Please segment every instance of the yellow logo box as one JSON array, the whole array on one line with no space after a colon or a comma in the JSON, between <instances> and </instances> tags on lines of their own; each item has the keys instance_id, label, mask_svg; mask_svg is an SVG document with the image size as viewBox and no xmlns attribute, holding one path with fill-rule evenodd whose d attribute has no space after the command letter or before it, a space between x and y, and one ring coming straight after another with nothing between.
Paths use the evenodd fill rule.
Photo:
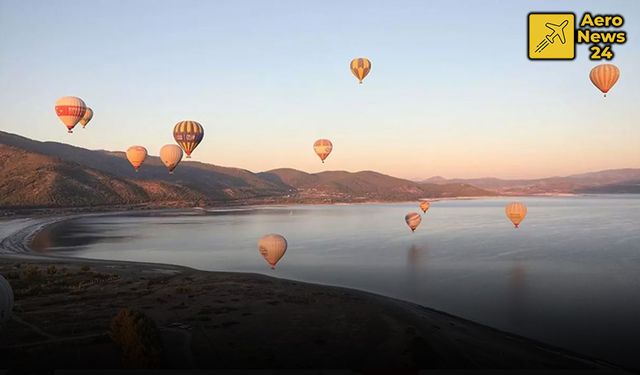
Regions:
<instances>
[{"instance_id":1,"label":"yellow logo box","mask_svg":"<svg viewBox=\"0 0 640 375\"><path fill-rule=\"evenodd\" d=\"M528 18L528 58L534 60L571 60L575 58L575 14L571 13L529 13Z\"/></svg>"}]
</instances>

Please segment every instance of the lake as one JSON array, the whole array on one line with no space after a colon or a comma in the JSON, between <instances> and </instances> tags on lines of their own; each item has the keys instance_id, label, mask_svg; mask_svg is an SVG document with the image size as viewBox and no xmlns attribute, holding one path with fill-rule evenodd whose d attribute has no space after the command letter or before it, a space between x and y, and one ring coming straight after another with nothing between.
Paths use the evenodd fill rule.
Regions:
<instances>
[{"instance_id":1,"label":"lake","mask_svg":"<svg viewBox=\"0 0 640 375\"><path fill-rule=\"evenodd\" d=\"M264 207L238 210L173 212L85 217L72 220L44 232L35 241L35 250L81 257L179 264L205 270L256 272L283 278L361 289L417 303L513 333L634 368L640 368L640 213L640 196L529 197L517 198L528 205L528 215L518 230L505 218L504 205L513 199L449 200L434 202L414 234L406 225L403 216L410 211L420 212L417 203L351 205ZM290 246L275 270L271 270L259 253L256 244L261 235L274 232L284 235Z\"/></svg>"}]
</instances>

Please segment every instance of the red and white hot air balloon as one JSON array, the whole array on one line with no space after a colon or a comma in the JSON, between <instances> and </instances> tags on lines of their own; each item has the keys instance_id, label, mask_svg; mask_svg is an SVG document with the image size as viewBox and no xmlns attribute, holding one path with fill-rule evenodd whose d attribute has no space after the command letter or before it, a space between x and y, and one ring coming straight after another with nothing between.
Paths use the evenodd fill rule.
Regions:
<instances>
[{"instance_id":1,"label":"red and white hot air balloon","mask_svg":"<svg viewBox=\"0 0 640 375\"><path fill-rule=\"evenodd\" d=\"M61 98L56 101L55 110L57 115L67 128L69 133L73 133L72 130L85 114L87 108L85 102L80 98L72 96L67 96Z\"/></svg>"}]
</instances>

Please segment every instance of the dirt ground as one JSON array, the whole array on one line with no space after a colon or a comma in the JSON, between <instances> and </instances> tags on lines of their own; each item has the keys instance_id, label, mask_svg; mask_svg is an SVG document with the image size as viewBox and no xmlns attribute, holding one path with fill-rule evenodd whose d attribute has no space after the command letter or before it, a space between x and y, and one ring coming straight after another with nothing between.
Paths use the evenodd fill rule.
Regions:
<instances>
[{"instance_id":1,"label":"dirt ground","mask_svg":"<svg viewBox=\"0 0 640 375\"><path fill-rule=\"evenodd\" d=\"M0 273L11 283L16 299L13 319L0 329L0 368L125 368L134 366L123 359L123 351L109 335L111 321L121 308L140 310L154 321L161 335L163 347L159 366L165 368L282 368L412 369L425 368L513 369L585 369L608 368L607 364L580 358L571 354L416 305L358 291L285 280L252 274L205 272L177 266L78 260L31 260L0 256Z\"/></svg>"}]
</instances>

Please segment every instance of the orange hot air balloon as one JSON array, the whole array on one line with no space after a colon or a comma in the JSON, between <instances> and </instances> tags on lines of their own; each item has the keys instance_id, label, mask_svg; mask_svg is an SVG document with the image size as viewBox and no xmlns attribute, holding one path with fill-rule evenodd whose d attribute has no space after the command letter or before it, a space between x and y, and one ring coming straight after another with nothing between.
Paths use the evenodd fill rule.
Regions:
<instances>
[{"instance_id":1,"label":"orange hot air balloon","mask_svg":"<svg viewBox=\"0 0 640 375\"><path fill-rule=\"evenodd\" d=\"M175 169L182 159L183 153L182 149L178 145L172 144L167 144L162 147L160 151L160 158L162 162L166 167L168 169L170 174L173 174L174 169Z\"/></svg>"},{"instance_id":2,"label":"orange hot air balloon","mask_svg":"<svg viewBox=\"0 0 640 375\"><path fill-rule=\"evenodd\" d=\"M409 213L405 216L405 220L407 224L413 232L414 232L416 228L420 225L421 221L421 217L418 213L412 212L410 213Z\"/></svg>"},{"instance_id":3,"label":"orange hot air balloon","mask_svg":"<svg viewBox=\"0 0 640 375\"><path fill-rule=\"evenodd\" d=\"M505 210L506 215L510 221L514 224L515 228L519 228L520 223L523 221L527 213L527 208L525 204L518 202L512 202L506 205Z\"/></svg>"},{"instance_id":4,"label":"orange hot air balloon","mask_svg":"<svg viewBox=\"0 0 640 375\"><path fill-rule=\"evenodd\" d=\"M332 151L333 146L331 142L327 139L320 139L314 142L314 150L321 160L323 164L325 162L324 161L329 155Z\"/></svg>"},{"instance_id":5,"label":"orange hot air balloon","mask_svg":"<svg viewBox=\"0 0 640 375\"><path fill-rule=\"evenodd\" d=\"M173 133L175 141L180 145L186 154L186 158L191 158L191 154L193 151L199 144L202 140L204 135L204 130L201 124L195 121L182 121L177 123L174 127Z\"/></svg>"},{"instance_id":6,"label":"orange hot air balloon","mask_svg":"<svg viewBox=\"0 0 640 375\"><path fill-rule=\"evenodd\" d=\"M80 120L80 124L81 124L84 129L86 126L91 120L93 116L93 111L91 108L87 107L84 115Z\"/></svg>"},{"instance_id":7,"label":"orange hot air balloon","mask_svg":"<svg viewBox=\"0 0 640 375\"><path fill-rule=\"evenodd\" d=\"M371 61L366 58L356 58L351 61L350 66L352 72L354 76L358 79L360 84L363 84L363 79L367 76L371 69Z\"/></svg>"},{"instance_id":8,"label":"orange hot air balloon","mask_svg":"<svg viewBox=\"0 0 640 375\"><path fill-rule=\"evenodd\" d=\"M137 173L140 167L145 160L148 154L146 148L139 146L132 146L127 149L126 154L128 160L134 168Z\"/></svg>"},{"instance_id":9,"label":"orange hot air balloon","mask_svg":"<svg viewBox=\"0 0 640 375\"><path fill-rule=\"evenodd\" d=\"M283 257L287 249L288 245L286 239L282 236L278 234L268 234L259 239L258 248L260 253L265 259L268 264L274 269L279 260Z\"/></svg>"},{"instance_id":10,"label":"orange hot air balloon","mask_svg":"<svg viewBox=\"0 0 640 375\"><path fill-rule=\"evenodd\" d=\"M419 205L423 212L424 214L430 207L430 203L428 201L424 200L422 200L421 202L420 200L420 205Z\"/></svg>"},{"instance_id":11,"label":"orange hot air balloon","mask_svg":"<svg viewBox=\"0 0 640 375\"><path fill-rule=\"evenodd\" d=\"M67 128L69 133L73 133L72 130L85 114L87 107L83 100L77 97L71 96L67 96L56 100L55 109L57 115Z\"/></svg>"},{"instance_id":12,"label":"orange hot air balloon","mask_svg":"<svg viewBox=\"0 0 640 375\"><path fill-rule=\"evenodd\" d=\"M605 97L608 92L615 84L619 80L620 72L616 65L610 64L600 64L593 68L590 73L589 77L592 82L599 90L603 92Z\"/></svg>"}]
</instances>

